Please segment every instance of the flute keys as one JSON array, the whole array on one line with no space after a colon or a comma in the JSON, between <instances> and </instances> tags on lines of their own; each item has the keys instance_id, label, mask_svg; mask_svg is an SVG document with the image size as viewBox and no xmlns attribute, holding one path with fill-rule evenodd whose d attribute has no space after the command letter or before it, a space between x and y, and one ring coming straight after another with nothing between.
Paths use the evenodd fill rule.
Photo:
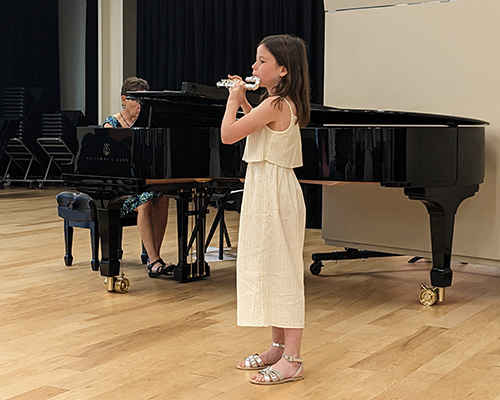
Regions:
<instances>
[{"instance_id":1,"label":"flute keys","mask_svg":"<svg viewBox=\"0 0 500 400\"><path fill-rule=\"evenodd\" d=\"M228 79L223 79L219 81L218 81L216 85L219 88L226 88L231 87L235 84L234 83L232 80Z\"/></svg>"},{"instance_id":2,"label":"flute keys","mask_svg":"<svg viewBox=\"0 0 500 400\"><path fill-rule=\"evenodd\" d=\"M253 76L245 78L246 83L247 82L244 87L248 90L255 90L259 87L260 83L260 78ZM233 86L234 86L235 82L234 80L228 79L223 79L219 81L218 81L216 85L219 88L229 88Z\"/></svg>"}]
</instances>

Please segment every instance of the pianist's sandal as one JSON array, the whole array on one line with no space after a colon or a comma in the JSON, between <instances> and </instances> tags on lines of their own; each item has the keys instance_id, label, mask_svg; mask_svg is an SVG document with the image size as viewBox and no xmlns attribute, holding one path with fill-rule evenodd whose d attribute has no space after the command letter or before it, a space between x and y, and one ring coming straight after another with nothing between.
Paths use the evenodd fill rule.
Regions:
<instances>
[{"instance_id":1,"label":"pianist's sandal","mask_svg":"<svg viewBox=\"0 0 500 400\"><path fill-rule=\"evenodd\" d=\"M284 383L289 382L293 382L298 381L304 379L303 370L303 359L299 357L294 357L283 354L282 357L290 362L296 362L300 364L295 374L288 378L284 378L282 374L274 369L270 366L266 368L259 371L257 376L262 375L265 379L262 381L251 379L250 381L251 383L261 385L272 385Z\"/></svg>"},{"instance_id":2,"label":"pianist's sandal","mask_svg":"<svg viewBox=\"0 0 500 400\"><path fill-rule=\"evenodd\" d=\"M157 278L158 276L165 275L171 275L174 269L174 265L170 263L168 265L160 258L147 265L148 273L149 277L152 278Z\"/></svg>"},{"instance_id":3,"label":"pianist's sandal","mask_svg":"<svg viewBox=\"0 0 500 400\"><path fill-rule=\"evenodd\" d=\"M266 367L273 364L265 364L260 357L259 354L255 354L247 357L243 360L244 364L242 367L240 364L236 365L236 368L242 370L258 370ZM273 347L283 348L286 346L283 344L272 342L271 345Z\"/></svg>"}]
</instances>

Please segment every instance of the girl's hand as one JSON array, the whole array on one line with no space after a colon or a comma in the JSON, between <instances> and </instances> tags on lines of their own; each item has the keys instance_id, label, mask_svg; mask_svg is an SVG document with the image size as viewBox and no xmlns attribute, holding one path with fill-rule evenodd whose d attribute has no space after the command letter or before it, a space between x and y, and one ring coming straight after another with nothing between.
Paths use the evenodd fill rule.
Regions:
<instances>
[{"instance_id":1,"label":"girl's hand","mask_svg":"<svg viewBox=\"0 0 500 400\"><path fill-rule=\"evenodd\" d=\"M236 75L229 75L228 73L228 77L229 79L234 81L235 80L243 81L243 80L240 76Z\"/></svg>"},{"instance_id":2,"label":"girl's hand","mask_svg":"<svg viewBox=\"0 0 500 400\"><path fill-rule=\"evenodd\" d=\"M240 76L236 75L228 75L228 78L234 82L233 86L229 88L229 92L228 103L233 103L239 106L244 102L246 98L245 94L246 92L245 83Z\"/></svg>"}]
</instances>

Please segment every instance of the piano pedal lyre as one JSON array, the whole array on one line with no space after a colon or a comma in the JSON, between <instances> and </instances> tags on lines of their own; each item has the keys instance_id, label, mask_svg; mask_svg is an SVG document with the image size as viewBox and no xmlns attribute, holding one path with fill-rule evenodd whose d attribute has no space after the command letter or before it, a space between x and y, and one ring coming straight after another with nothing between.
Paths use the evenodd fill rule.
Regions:
<instances>
[{"instance_id":1,"label":"piano pedal lyre","mask_svg":"<svg viewBox=\"0 0 500 400\"><path fill-rule=\"evenodd\" d=\"M421 290L419 295L419 299L422 305L431 306L437 302L441 303L444 302L445 292L445 287L439 287L429 288L422 282L420 286Z\"/></svg>"},{"instance_id":2,"label":"piano pedal lyre","mask_svg":"<svg viewBox=\"0 0 500 400\"><path fill-rule=\"evenodd\" d=\"M104 285L105 284L108 291L111 292L124 293L128 292L128 291L130 287L130 282L128 278L124 277L124 276L123 272L120 277L114 276L116 277L106 277L104 281Z\"/></svg>"}]
</instances>

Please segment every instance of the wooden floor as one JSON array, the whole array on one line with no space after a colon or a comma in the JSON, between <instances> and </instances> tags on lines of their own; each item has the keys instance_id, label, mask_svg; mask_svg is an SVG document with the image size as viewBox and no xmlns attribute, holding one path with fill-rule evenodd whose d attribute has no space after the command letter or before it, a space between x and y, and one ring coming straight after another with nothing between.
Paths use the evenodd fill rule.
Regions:
<instances>
[{"instance_id":1,"label":"wooden floor","mask_svg":"<svg viewBox=\"0 0 500 400\"><path fill-rule=\"evenodd\" d=\"M408 265L409 257L400 257L327 263L320 276L310 275L311 253L333 249L323 244L320 230L307 230L304 258L306 290L306 327L303 345L306 379L301 382L270 387L261 387L247 383L251 373L237 370L233 366L244 356L267 349L270 332L267 328L244 328L236 326L235 263L233 259L211 263L212 277L197 282L182 284L170 279L149 279L140 261L140 241L136 227L125 227L123 270L132 283L127 294L108 293L105 289L102 277L89 267L90 253L89 230L80 229L75 231L74 266L66 267L63 261L64 252L62 220L57 216L55 196L61 189L8 188L0 190L0 271L2 278L0 293L0 399L79 399L231 399L479 399L500 399L500 268L454 264L453 286L447 290L445 304L425 307L418 302L419 283L429 281L430 263L423 261ZM171 211L163 257L167 260L176 260L175 213ZM238 213L228 213L227 222L234 247L237 243Z\"/></svg>"}]
</instances>

